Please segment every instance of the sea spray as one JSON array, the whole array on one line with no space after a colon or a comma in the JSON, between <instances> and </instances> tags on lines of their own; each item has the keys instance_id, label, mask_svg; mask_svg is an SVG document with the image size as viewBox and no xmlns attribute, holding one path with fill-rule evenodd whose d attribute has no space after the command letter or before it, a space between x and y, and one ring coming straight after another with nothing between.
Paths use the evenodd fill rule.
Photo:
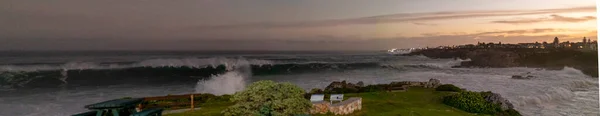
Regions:
<instances>
[{"instance_id":1,"label":"sea spray","mask_svg":"<svg viewBox=\"0 0 600 116\"><path fill-rule=\"evenodd\" d=\"M252 73L250 65L251 65L247 60L242 58L238 58L237 60L233 60L233 62L229 62L221 63L226 66L227 72L224 74L211 76L208 80L199 80L195 88L196 93L209 93L217 95L232 94L236 92L244 89L246 85L246 78L251 77Z\"/></svg>"},{"instance_id":2,"label":"sea spray","mask_svg":"<svg viewBox=\"0 0 600 116\"><path fill-rule=\"evenodd\" d=\"M242 73L241 75L240 73L235 71L231 71L221 75L217 75L213 76L208 80L200 80L197 82L196 89L195 88L196 93L209 93L217 95L230 94L231 94L244 89L246 82L245 78Z\"/></svg>"}]
</instances>

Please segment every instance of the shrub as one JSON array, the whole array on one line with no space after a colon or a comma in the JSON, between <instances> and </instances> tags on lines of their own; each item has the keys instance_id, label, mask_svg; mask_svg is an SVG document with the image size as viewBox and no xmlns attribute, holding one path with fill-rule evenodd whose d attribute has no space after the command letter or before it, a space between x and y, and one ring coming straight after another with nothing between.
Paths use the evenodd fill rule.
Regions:
<instances>
[{"instance_id":1,"label":"shrub","mask_svg":"<svg viewBox=\"0 0 600 116\"><path fill-rule=\"evenodd\" d=\"M276 83L272 81L259 81L249 85L245 90L235 93L230 100L236 103L223 111L222 110L222 114L228 116L234 115L235 116L264 115L292 115L306 113L312 105L309 100L303 98L305 91L301 88L297 86L290 83Z\"/></svg>"},{"instance_id":2,"label":"shrub","mask_svg":"<svg viewBox=\"0 0 600 116\"><path fill-rule=\"evenodd\" d=\"M324 93L323 90L317 88L313 88L312 90L311 88L310 94L323 94Z\"/></svg>"},{"instance_id":3,"label":"shrub","mask_svg":"<svg viewBox=\"0 0 600 116\"><path fill-rule=\"evenodd\" d=\"M441 85L436 88L436 91L449 91L458 92L462 91L460 88L455 86L451 84L443 84L445 85Z\"/></svg>"},{"instance_id":4,"label":"shrub","mask_svg":"<svg viewBox=\"0 0 600 116\"><path fill-rule=\"evenodd\" d=\"M452 95L444 97L443 99L443 103L450 106L463 110L467 112L475 113L494 114L501 111L501 107L499 105L490 103L486 101L482 95L476 92L464 91L457 94Z\"/></svg>"}]
</instances>

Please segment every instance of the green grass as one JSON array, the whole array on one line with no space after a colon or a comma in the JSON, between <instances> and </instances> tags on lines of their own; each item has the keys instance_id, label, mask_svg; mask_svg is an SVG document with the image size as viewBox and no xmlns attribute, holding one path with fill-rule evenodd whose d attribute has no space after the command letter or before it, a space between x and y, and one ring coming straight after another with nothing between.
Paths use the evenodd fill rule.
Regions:
<instances>
[{"instance_id":1,"label":"green grass","mask_svg":"<svg viewBox=\"0 0 600 116\"><path fill-rule=\"evenodd\" d=\"M200 108L199 110L189 111L187 111L182 113L168 114L164 116L219 116L221 115L221 111L234 104L235 103L229 102L217 102L215 103L206 103L199 106Z\"/></svg>"},{"instance_id":2,"label":"green grass","mask_svg":"<svg viewBox=\"0 0 600 116\"><path fill-rule=\"evenodd\" d=\"M434 89L416 88L411 88L405 92L382 92L360 93L354 93L344 94L344 98L347 99L351 97L362 97L362 109L349 115L352 116L369 116L373 115L378 116L459 116L480 115L466 112L446 105L442 103L442 97L454 93L450 92L445 92L435 91ZM201 105L204 106L200 110L196 110L191 112L187 112L176 114L170 114L165 116L209 116L220 115L220 112L234 103L226 102L221 103L207 104ZM327 116L327 114L322 114L314 116ZM327 94L326 97L330 97Z\"/></svg>"}]
</instances>

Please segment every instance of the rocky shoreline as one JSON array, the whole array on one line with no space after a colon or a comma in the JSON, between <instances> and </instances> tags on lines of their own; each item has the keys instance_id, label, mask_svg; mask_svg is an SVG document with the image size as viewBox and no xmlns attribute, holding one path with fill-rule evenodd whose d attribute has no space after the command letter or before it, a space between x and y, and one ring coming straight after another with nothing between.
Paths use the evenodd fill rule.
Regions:
<instances>
[{"instance_id":1,"label":"rocky shoreline","mask_svg":"<svg viewBox=\"0 0 600 116\"><path fill-rule=\"evenodd\" d=\"M585 74L594 77L598 77L598 60L597 51L587 51L572 49L528 49L524 48L520 49L508 48L497 48L495 49L429 49L417 51L404 55L410 56L415 55L422 55L431 58L451 58L470 59L470 61L462 62L460 66L456 66L453 68L482 68L480 67L495 68L519 67L540 68L551 70L562 70L565 66L574 68L580 70Z\"/></svg>"}]
</instances>

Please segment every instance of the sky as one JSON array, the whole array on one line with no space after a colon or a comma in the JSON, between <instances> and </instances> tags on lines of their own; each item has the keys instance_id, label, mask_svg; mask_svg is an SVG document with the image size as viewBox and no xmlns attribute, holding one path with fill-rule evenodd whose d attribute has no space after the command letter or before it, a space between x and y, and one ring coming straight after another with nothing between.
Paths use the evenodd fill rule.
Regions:
<instances>
[{"instance_id":1,"label":"sky","mask_svg":"<svg viewBox=\"0 0 600 116\"><path fill-rule=\"evenodd\" d=\"M478 42L492 42L515 43L552 41L553 37L558 37L563 41L580 42L584 37L597 40L596 4L594 0L0 0L0 50L312 50L384 50L392 48L429 47L449 45L474 44Z\"/></svg>"}]
</instances>

